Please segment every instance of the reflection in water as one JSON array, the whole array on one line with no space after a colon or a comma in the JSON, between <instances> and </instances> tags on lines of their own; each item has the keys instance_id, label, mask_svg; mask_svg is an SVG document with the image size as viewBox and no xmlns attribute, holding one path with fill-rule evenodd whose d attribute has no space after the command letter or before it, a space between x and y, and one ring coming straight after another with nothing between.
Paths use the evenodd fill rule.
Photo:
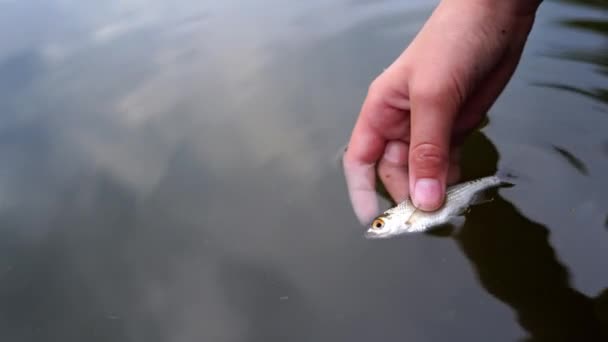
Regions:
<instances>
[{"instance_id":1,"label":"reflection in water","mask_svg":"<svg viewBox=\"0 0 608 342\"><path fill-rule=\"evenodd\" d=\"M532 84L534 85L541 86L549 88L571 92L586 96L601 102L608 103L608 91L603 88L599 88L591 90L587 90L573 86L556 83L536 82Z\"/></svg>"},{"instance_id":2,"label":"reflection in water","mask_svg":"<svg viewBox=\"0 0 608 342\"><path fill-rule=\"evenodd\" d=\"M608 76L608 45L604 44L594 50L586 49L566 50L553 57L587 63L593 65L598 68L598 74ZM605 16L604 19L566 19L559 21L562 26L590 33L598 34L608 39L608 21ZM605 104L608 104L608 89L604 86L591 89L584 89L578 86L556 83L539 82L534 84L542 86L572 92L589 97ZM584 7L594 8L605 11L608 10L608 2L601 0L560 0L563 2Z\"/></svg>"},{"instance_id":3,"label":"reflection in water","mask_svg":"<svg viewBox=\"0 0 608 342\"><path fill-rule=\"evenodd\" d=\"M123 257L133 219L133 199L124 187L101 175L81 177L82 182L76 181L67 189L63 189L62 201L57 201L52 215L30 219L32 205L19 210L0 211L0 225L4 231L0 244L0 263L10 263L6 273L0 275L0 330L3 341L42 341L47 340L70 341L84 340L89 341L128 340L128 333L123 314L129 311L128 299L137 295L126 287L119 288L128 282L129 276ZM53 227L43 239L37 240L27 236L32 225L37 225L34 220L40 220ZM150 324L145 331L152 337L157 330ZM94 273L100 275L93 284L89 277Z\"/></svg>"},{"instance_id":4,"label":"reflection in water","mask_svg":"<svg viewBox=\"0 0 608 342\"><path fill-rule=\"evenodd\" d=\"M577 170L584 175L588 175L589 174L588 169L584 163L570 152L564 148L557 146L553 145L552 148L560 155L565 158L567 162Z\"/></svg>"},{"instance_id":5,"label":"reflection in water","mask_svg":"<svg viewBox=\"0 0 608 342\"><path fill-rule=\"evenodd\" d=\"M529 334L528 341L594 341L601 337L608 338L608 327L606 320L608 309L606 298L607 288L600 297L590 298L570 287L568 271L558 260L549 242L549 232L547 228L526 218L510 203L497 195L493 201L484 205L483 210L472 209L463 228L455 237L467 257L471 261L484 288L494 296L511 307L515 311L519 323ZM463 176L468 179L494 173L498 158L498 154L491 142L479 133L471 137L463 151ZM486 158L481 164L479 160L480 155Z\"/></svg>"},{"instance_id":6,"label":"reflection in water","mask_svg":"<svg viewBox=\"0 0 608 342\"><path fill-rule=\"evenodd\" d=\"M279 273L265 265L255 264L250 260L226 260L220 264L219 282L225 293L227 303L235 308L247 321L247 335L244 341L251 342L278 341L310 341L318 324L315 313L311 309L298 289Z\"/></svg>"},{"instance_id":7,"label":"reflection in water","mask_svg":"<svg viewBox=\"0 0 608 342\"><path fill-rule=\"evenodd\" d=\"M380 1L310 2L275 7L277 21L259 11L242 11L243 2L141 1L111 1L85 5L64 1L39 2L34 6L18 1L0 1L4 38L0 43L0 341L235 341L310 340L350 341L389 340L436 341L451 333L454 340L483 340L461 336L512 334L513 322L491 316L481 324L475 318L500 309L493 299L484 309L467 305L482 300L451 240L416 238L367 245L353 222L337 167L330 172L322 163L350 131L349 117L357 112L368 81L389 62L427 17L417 10L419 2ZM599 334L599 326L607 323L608 288L595 298L586 297L570 286L567 273L549 246L546 228L523 217L512 205L500 198L472 212L457 241L474 266L485 289L515 310L531 339L582 331ZM492 173L496 160L479 158L465 163L465 175L472 178ZM593 158L573 148L569 136L556 135L552 142L583 158L586 170L599 177ZM486 140L476 135L466 153L495 157L496 152ZM608 142L597 155L606 161ZM446 228L432 233L445 236L453 233ZM455 283L447 289L442 282L447 279ZM428 14L429 3L419 5ZM454 273L436 271L442 266ZM16 26L24 32L11 34Z\"/></svg>"},{"instance_id":8,"label":"reflection in water","mask_svg":"<svg viewBox=\"0 0 608 342\"><path fill-rule=\"evenodd\" d=\"M31 52L21 52L23 53L16 54L0 62L0 75L3 75L0 79L0 90L5 97L7 92L11 91L10 96L22 90L32 83L43 70L44 67L39 56Z\"/></svg>"}]
</instances>

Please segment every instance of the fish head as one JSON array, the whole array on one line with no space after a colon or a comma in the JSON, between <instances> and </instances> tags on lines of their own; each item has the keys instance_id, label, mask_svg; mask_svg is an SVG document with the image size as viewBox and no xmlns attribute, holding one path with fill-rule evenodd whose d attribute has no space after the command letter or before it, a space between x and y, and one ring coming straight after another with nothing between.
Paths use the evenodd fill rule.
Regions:
<instances>
[{"instance_id":1,"label":"fish head","mask_svg":"<svg viewBox=\"0 0 608 342\"><path fill-rule=\"evenodd\" d=\"M407 217L404 215L396 213L383 213L375 218L369 226L364 236L368 239L384 239L389 238L408 232L410 229L410 225L407 221Z\"/></svg>"}]
</instances>

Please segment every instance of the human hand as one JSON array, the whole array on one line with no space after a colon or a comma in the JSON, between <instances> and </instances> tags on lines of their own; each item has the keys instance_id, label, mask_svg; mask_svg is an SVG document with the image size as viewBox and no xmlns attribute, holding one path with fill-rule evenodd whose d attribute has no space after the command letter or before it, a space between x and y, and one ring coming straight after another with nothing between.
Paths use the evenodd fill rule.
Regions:
<instances>
[{"instance_id":1,"label":"human hand","mask_svg":"<svg viewBox=\"0 0 608 342\"><path fill-rule=\"evenodd\" d=\"M378 212L375 189L376 167L380 179L393 199L399 203L411 194L412 201L420 210L436 210L444 201L446 184L454 183L459 179L458 145L482 120L513 74L534 21L534 15L539 4L538 0L442 0L416 37L403 53L380 75L372 82L351 136L343 161L344 171L351 201L356 214L362 223L368 223Z\"/></svg>"}]
</instances>

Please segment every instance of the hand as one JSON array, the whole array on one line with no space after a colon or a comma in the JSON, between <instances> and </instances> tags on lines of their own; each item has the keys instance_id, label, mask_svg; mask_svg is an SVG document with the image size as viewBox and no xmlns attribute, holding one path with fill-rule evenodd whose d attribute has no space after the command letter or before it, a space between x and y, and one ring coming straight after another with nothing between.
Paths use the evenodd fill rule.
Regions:
<instances>
[{"instance_id":1,"label":"hand","mask_svg":"<svg viewBox=\"0 0 608 342\"><path fill-rule=\"evenodd\" d=\"M464 137L480 123L513 74L534 21L534 15L539 3L532 0L443 0L406 50L380 75L371 84L343 159L343 163L349 193L356 215L363 224L370 221L378 212L375 189L376 169L387 190L396 203L406 199L410 193L414 204L421 210L436 210L444 201L446 184L454 183L459 179L458 148Z\"/></svg>"}]
</instances>

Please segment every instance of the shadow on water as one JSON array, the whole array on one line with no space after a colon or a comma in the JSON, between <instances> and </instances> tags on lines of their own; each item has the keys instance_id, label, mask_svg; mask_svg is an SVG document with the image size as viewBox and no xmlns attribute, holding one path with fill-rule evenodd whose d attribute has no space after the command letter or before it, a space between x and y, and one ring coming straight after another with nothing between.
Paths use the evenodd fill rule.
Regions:
<instances>
[{"instance_id":1,"label":"shadow on water","mask_svg":"<svg viewBox=\"0 0 608 342\"><path fill-rule=\"evenodd\" d=\"M546 227L523 216L513 205L500 196L495 196L493 201L478 209L473 208L467 216L466 224L455 237L458 244L472 264L483 287L492 295L515 310L519 324L530 334L526 341L593 341L608 339L608 288L595 298L588 297L571 287L567 269L559 261L549 241L549 231ZM463 151L463 178L468 179L495 173L499 155L492 143L483 134L474 134L467 142ZM484 160L479 160L479 155L486 156Z\"/></svg>"},{"instance_id":2,"label":"shadow on water","mask_svg":"<svg viewBox=\"0 0 608 342\"><path fill-rule=\"evenodd\" d=\"M597 68L597 73L608 77L608 45L604 44L595 49L570 49L550 56L552 57L585 63L593 65ZM608 20L604 19L565 19L559 21L559 25L576 30L602 36L604 38L608 38ZM576 93L588 97L605 104L608 104L608 90L605 86L591 89L584 89L577 86L559 83L535 82L534 85L546 87ZM584 7L591 9L603 11L608 14L608 2L603 0L556 0L559 2Z\"/></svg>"}]
</instances>

